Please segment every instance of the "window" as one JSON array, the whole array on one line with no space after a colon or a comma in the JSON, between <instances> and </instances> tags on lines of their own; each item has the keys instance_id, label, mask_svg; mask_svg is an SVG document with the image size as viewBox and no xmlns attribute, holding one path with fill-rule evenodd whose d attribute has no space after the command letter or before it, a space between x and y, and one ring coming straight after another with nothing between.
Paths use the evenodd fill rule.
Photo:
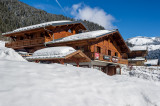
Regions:
<instances>
[{"instance_id":1,"label":"window","mask_svg":"<svg viewBox=\"0 0 160 106\"><path fill-rule=\"evenodd\" d=\"M112 56L111 55L111 50L108 50L108 55Z\"/></svg>"},{"instance_id":2,"label":"window","mask_svg":"<svg viewBox=\"0 0 160 106\"><path fill-rule=\"evenodd\" d=\"M101 53L101 47L98 47L97 45L97 53Z\"/></svg>"},{"instance_id":3,"label":"window","mask_svg":"<svg viewBox=\"0 0 160 106\"><path fill-rule=\"evenodd\" d=\"M23 40L25 38L21 37L20 36L20 40Z\"/></svg>"},{"instance_id":4,"label":"window","mask_svg":"<svg viewBox=\"0 0 160 106\"><path fill-rule=\"evenodd\" d=\"M118 56L118 53L116 52L115 51L115 56L119 57Z\"/></svg>"},{"instance_id":5,"label":"window","mask_svg":"<svg viewBox=\"0 0 160 106\"><path fill-rule=\"evenodd\" d=\"M75 48L76 50L80 50L84 52L84 47L76 46Z\"/></svg>"},{"instance_id":6,"label":"window","mask_svg":"<svg viewBox=\"0 0 160 106\"><path fill-rule=\"evenodd\" d=\"M113 45L113 41L111 40L110 41Z\"/></svg>"},{"instance_id":7,"label":"window","mask_svg":"<svg viewBox=\"0 0 160 106\"><path fill-rule=\"evenodd\" d=\"M80 47L78 46L75 47L76 50L80 50Z\"/></svg>"},{"instance_id":8,"label":"window","mask_svg":"<svg viewBox=\"0 0 160 106\"><path fill-rule=\"evenodd\" d=\"M41 32L40 37L44 37L44 33L42 33Z\"/></svg>"}]
</instances>

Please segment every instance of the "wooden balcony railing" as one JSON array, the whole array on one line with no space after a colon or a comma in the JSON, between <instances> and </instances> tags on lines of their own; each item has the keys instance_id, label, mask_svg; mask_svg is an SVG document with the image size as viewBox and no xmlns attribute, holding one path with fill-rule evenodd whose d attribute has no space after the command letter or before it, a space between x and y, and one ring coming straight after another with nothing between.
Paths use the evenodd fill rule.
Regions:
<instances>
[{"instance_id":1,"label":"wooden balcony railing","mask_svg":"<svg viewBox=\"0 0 160 106\"><path fill-rule=\"evenodd\" d=\"M98 60L110 62L124 64L128 64L128 60L127 59L123 59L118 57L112 56L107 56L106 54L91 52L84 52L87 56L93 60Z\"/></svg>"},{"instance_id":2,"label":"wooden balcony railing","mask_svg":"<svg viewBox=\"0 0 160 106\"><path fill-rule=\"evenodd\" d=\"M5 46L11 48L15 48L28 47L37 45L42 44L44 44L45 40L44 38L37 38L39 39L29 40L16 41L14 42L6 43Z\"/></svg>"}]
</instances>

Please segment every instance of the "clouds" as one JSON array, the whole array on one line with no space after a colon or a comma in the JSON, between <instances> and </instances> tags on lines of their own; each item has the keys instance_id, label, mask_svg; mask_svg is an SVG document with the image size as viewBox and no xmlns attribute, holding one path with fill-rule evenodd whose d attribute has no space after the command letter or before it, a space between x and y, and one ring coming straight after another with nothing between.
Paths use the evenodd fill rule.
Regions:
<instances>
[{"instance_id":1,"label":"clouds","mask_svg":"<svg viewBox=\"0 0 160 106\"><path fill-rule=\"evenodd\" d=\"M76 4L72 5L70 13L75 19L79 19L86 20L96 23L104 27L106 28L104 29L112 29L116 28L113 24L113 23L115 20L115 19L112 15L108 14L102 9L96 7L92 8L91 7L86 5L82 3L78 3L80 4Z\"/></svg>"}]
</instances>

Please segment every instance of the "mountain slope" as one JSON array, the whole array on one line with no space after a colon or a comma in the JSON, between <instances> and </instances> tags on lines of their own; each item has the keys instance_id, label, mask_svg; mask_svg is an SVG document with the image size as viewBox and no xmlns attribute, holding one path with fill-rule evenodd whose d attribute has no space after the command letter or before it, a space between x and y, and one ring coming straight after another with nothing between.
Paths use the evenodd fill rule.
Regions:
<instances>
[{"instance_id":1,"label":"mountain slope","mask_svg":"<svg viewBox=\"0 0 160 106\"><path fill-rule=\"evenodd\" d=\"M134 37L126 40L127 45L130 47L139 46L148 48L148 54L147 58L150 59L156 59L160 58L160 37L150 37L136 36L138 37Z\"/></svg>"},{"instance_id":2,"label":"mountain slope","mask_svg":"<svg viewBox=\"0 0 160 106\"><path fill-rule=\"evenodd\" d=\"M75 20L68 17L66 17L62 15L51 14L39 9L37 9L28 5L17 0L0 0L0 30L1 32L5 32L10 31L17 28L27 26L41 23L50 21L65 20ZM89 30L94 30L103 29L105 28L101 26L92 22L84 21L87 27L88 25Z\"/></svg>"}]
</instances>

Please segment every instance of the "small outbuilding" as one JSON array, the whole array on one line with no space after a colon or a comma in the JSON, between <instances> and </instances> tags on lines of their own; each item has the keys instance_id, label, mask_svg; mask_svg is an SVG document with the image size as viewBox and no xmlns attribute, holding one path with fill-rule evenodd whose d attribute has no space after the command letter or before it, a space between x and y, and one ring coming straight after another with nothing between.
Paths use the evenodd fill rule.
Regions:
<instances>
[{"instance_id":1,"label":"small outbuilding","mask_svg":"<svg viewBox=\"0 0 160 106\"><path fill-rule=\"evenodd\" d=\"M77 67L79 67L79 63L82 62L89 62L91 61L90 58L85 55L82 51L78 50L76 51L74 48L66 46L62 46L58 47L51 47L38 50L34 52L32 56L25 58L29 61L34 61L38 63L41 62L57 63L65 64L63 63L76 63L77 65Z\"/></svg>"},{"instance_id":2,"label":"small outbuilding","mask_svg":"<svg viewBox=\"0 0 160 106\"><path fill-rule=\"evenodd\" d=\"M148 53L147 48L146 46L133 46L135 47L130 47L131 52L129 53L128 54L128 60L130 65L141 66L143 66L145 64L143 63L147 61L146 57Z\"/></svg>"}]
</instances>

